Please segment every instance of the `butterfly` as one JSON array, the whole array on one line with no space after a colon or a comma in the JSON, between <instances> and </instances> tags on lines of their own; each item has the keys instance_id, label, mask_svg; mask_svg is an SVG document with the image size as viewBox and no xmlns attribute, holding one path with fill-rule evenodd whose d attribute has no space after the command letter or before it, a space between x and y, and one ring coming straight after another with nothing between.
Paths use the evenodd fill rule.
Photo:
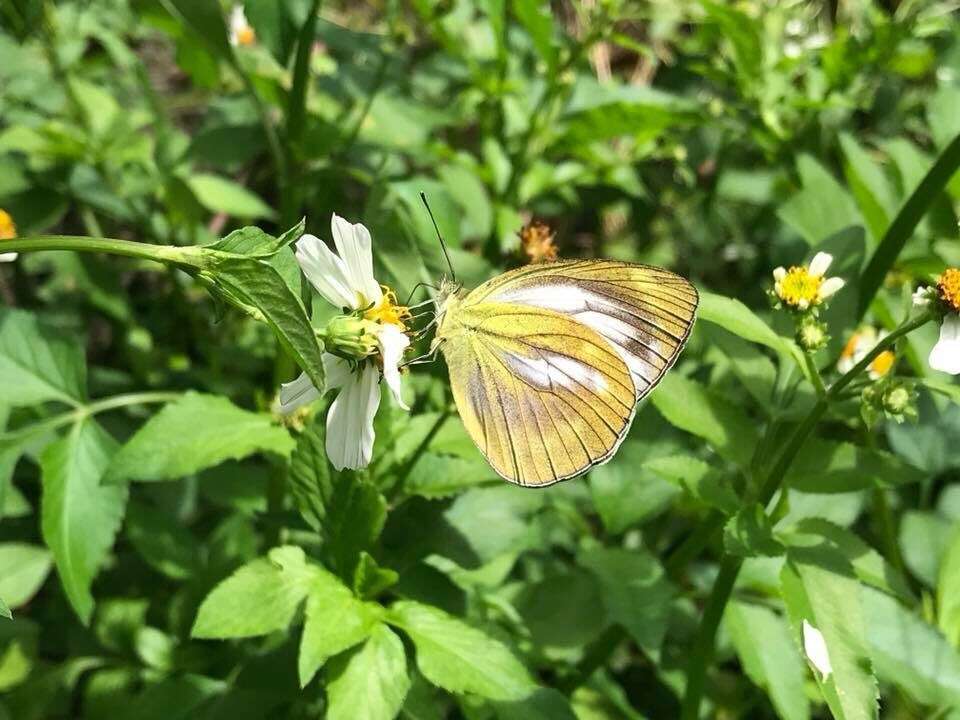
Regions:
<instances>
[{"instance_id":1,"label":"butterfly","mask_svg":"<svg viewBox=\"0 0 960 720\"><path fill-rule=\"evenodd\" d=\"M444 281L436 298L436 333L430 349L441 351L447 363L455 404L469 435L493 468L503 478L518 485L544 487L579 475L612 458L627 433L639 402L659 383L681 352L693 326L698 303L698 292L687 279L659 267L609 260L574 260L527 266L500 275L467 292L454 282Z\"/></svg>"}]
</instances>

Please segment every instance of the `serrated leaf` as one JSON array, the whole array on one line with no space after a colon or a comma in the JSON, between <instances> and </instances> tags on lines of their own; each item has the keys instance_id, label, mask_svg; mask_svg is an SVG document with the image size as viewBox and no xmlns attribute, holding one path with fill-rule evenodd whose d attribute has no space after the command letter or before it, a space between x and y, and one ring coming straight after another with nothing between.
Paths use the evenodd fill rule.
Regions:
<instances>
[{"instance_id":1,"label":"serrated leaf","mask_svg":"<svg viewBox=\"0 0 960 720\"><path fill-rule=\"evenodd\" d=\"M327 659L352 647L367 638L378 619L378 607L364 602L355 597L349 589L333 575L318 569L308 589L306 608L306 619L301 640L298 661L298 670L301 687L305 687Z\"/></svg>"},{"instance_id":2,"label":"serrated leaf","mask_svg":"<svg viewBox=\"0 0 960 720\"><path fill-rule=\"evenodd\" d=\"M416 660L421 673L432 683L448 691L457 693L468 692L493 700L507 701L524 699L535 690L536 686L528 671L506 646L496 639L437 608L412 601L400 601L390 607L386 617L387 621L403 629L412 639L417 651Z\"/></svg>"},{"instance_id":3,"label":"serrated leaf","mask_svg":"<svg viewBox=\"0 0 960 720\"><path fill-rule=\"evenodd\" d=\"M770 521L761 505L756 504L751 507L745 507L728 521L724 529L724 547L727 553L743 557L768 556L777 556L783 554L785 550L784 546L774 537Z\"/></svg>"},{"instance_id":4,"label":"serrated leaf","mask_svg":"<svg viewBox=\"0 0 960 720\"><path fill-rule=\"evenodd\" d=\"M307 597L318 570L307 563L303 550L294 546L283 546L273 549L267 556L248 563L217 585L204 600L199 609L191 633L192 637L212 639L251 637L286 629L302 601Z\"/></svg>"},{"instance_id":5,"label":"serrated leaf","mask_svg":"<svg viewBox=\"0 0 960 720\"><path fill-rule=\"evenodd\" d=\"M378 624L372 630L369 638L361 648L349 654L339 656L329 664L327 691L328 704L326 720L393 720L399 712L410 687L410 682L403 643L398 636L383 624Z\"/></svg>"},{"instance_id":6,"label":"serrated leaf","mask_svg":"<svg viewBox=\"0 0 960 720\"><path fill-rule=\"evenodd\" d=\"M869 630L867 634L872 659L879 677L900 687L919 702L932 707L960 707L960 654L932 627L886 594L864 587L863 600L865 616Z\"/></svg>"},{"instance_id":7,"label":"serrated leaf","mask_svg":"<svg viewBox=\"0 0 960 720\"><path fill-rule=\"evenodd\" d=\"M724 623L745 672L752 681L767 692L779 716L785 720L805 720L810 717L809 702L804 691L804 665L783 618L765 607L734 600L727 606L724 617Z\"/></svg>"},{"instance_id":8,"label":"serrated leaf","mask_svg":"<svg viewBox=\"0 0 960 720\"><path fill-rule=\"evenodd\" d=\"M33 597L43 584L51 568L51 557L46 548L23 543L2 543L0 547L0 598L6 606L15 608L25 604Z\"/></svg>"},{"instance_id":9,"label":"serrated leaf","mask_svg":"<svg viewBox=\"0 0 960 720\"><path fill-rule=\"evenodd\" d=\"M713 323L746 340L764 345L778 352L792 352L792 342L773 331L764 321L738 300L706 291L701 289L698 310L698 320Z\"/></svg>"},{"instance_id":10,"label":"serrated leaf","mask_svg":"<svg viewBox=\"0 0 960 720\"><path fill-rule=\"evenodd\" d=\"M355 571L361 552L369 548L380 535L386 519L386 501L375 486L352 472L332 472L327 463L324 439L323 418L317 417L301 436L291 461L292 488L295 501L308 523L320 531L324 539L324 551L329 564L346 583L353 583Z\"/></svg>"},{"instance_id":11,"label":"serrated leaf","mask_svg":"<svg viewBox=\"0 0 960 720\"><path fill-rule=\"evenodd\" d=\"M696 458L678 455L651 459L642 466L658 476L682 486L695 498L704 504L720 511L727 515L735 515L740 505L740 500L730 484L713 468L708 463Z\"/></svg>"},{"instance_id":12,"label":"serrated leaf","mask_svg":"<svg viewBox=\"0 0 960 720\"><path fill-rule=\"evenodd\" d=\"M667 628L670 610L677 591L666 578L660 563L649 553L641 549L632 550L598 547L582 552L578 557L578 563L592 572L599 582L602 591L604 605L610 619L624 627L641 648L652 658L659 658L661 645Z\"/></svg>"},{"instance_id":13,"label":"serrated leaf","mask_svg":"<svg viewBox=\"0 0 960 720\"><path fill-rule=\"evenodd\" d=\"M128 479L146 481L177 479L219 464L229 459L240 459L260 451L286 456L293 450L294 442L285 428L273 424L271 416L240 409L224 397L188 392L181 398L167 405L138 430L115 455L108 470L107 482L117 482Z\"/></svg>"},{"instance_id":14,"label":"serrated leaf","mask_svg":"<svg viewBox=\"0 0 960 720\"><path fill-rule=\"evenodd\" d=\"M694 381L677 374L669 374L662 381L657 391L652 394L651 401L664 418L674 426L704 439L723 457L742 467L748 467L759 440L756 424L739 407L712 393Z\"/></svg>"},{"instance_id":15,"label":"serrated leaf","mask_svg":"<svg viewBox=\"0 0 960 720\"><path fill-rule=\"evenodd\" d=\"M45 543L50 550L67 597L83 623L88 624L94 605L91 587L94 578L107 557L122 522L127 499L127 488L101 485L101 479L118 444L95 421L87 419L73 425L67 435L46 447L40 458L41 473L43 488L41 514L41 526Z\"/></svg>"},{"instance_id":16,"label":"serrated leaf","mask_svg":"<svg viewBox=\"0 0 960 720\"><path fill-rule=\"evenodd\" d=\"M214 275L217 288L223 291L223 298L269 325L283 348L309 376L315 387L326 388L322 356L322 349L300 298L294 294L278 270L267 262L256 258L225 255L217 259Z\"/></svg>"},{"instance_id":17,"label":"serrated leaf","mask_svg":"<svg viewBox=\"0 0 960 720\"><path fill-rule=\"evenodd\" d=\"M878 715L878 687L872 672L865 631L864 615L861 605L861 589L849 564L838 551L827 546L799 550L791 549L781 573L781 591L798 647L804 648L802 624L806 621L823 635L832 671L825 679L817 669L813 672L831 712L839 720L875 720Z\"/></svg>"},{"instance_id":18,"label":"serrated leaf","mask_svg":"<svg viewBox=\"0 0 960 720\"><path fill-rule=\"evenodd\" d=\"M27 312L13 309L0 309L0 375L3 379L3 403L11 406L28 405L51 400L77 405L86 398L86 368L81 344L71 338L65 338L63 334L43 325L37 317Z\"/></svg>"},{"instance_id":19,"label":"serrated leaf","mask_svg":"<svg viewBox=\"0 0 960 720\"><path fill-rule=\"evenodd\" d=\"M389 568L381 567L373 557L367 551L361 551L354 574L353 589L357 596L364 598L374 598L388 588L396 584L399 579L399 573Z\"/></svg>"},{"instance_id":20,"label":"serrated leaf","mask_svg":"<svg viewBox=\"0 0 960 720\"><path fill-rule=\"evenodd\" d=\"M305 228L305 219L301 219L299 223L295 225L280 236L276 238L266 233L257 226L248 226L235 230L219 240L205 247L212 250L259 258L265 258L270 257L302 236Z\"/></svg>"}]
</instances>

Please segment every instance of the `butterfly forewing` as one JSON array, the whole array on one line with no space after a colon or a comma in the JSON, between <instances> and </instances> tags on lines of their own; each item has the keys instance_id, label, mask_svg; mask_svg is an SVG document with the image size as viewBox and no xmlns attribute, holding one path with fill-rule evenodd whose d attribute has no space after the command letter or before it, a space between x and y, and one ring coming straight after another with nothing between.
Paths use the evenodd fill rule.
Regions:
<instances>
[{"instance_id":1,"label":"butterfly forewing","mask_svg":"<svg viewBox=\"0 0 960 720\"><path fill-rule=\"evenodd\" d=\"M686 341L693 324L698 301L697 291L689 281L661 268L615 261L585 260L530 266L499 276L479 287L467 297L465 304L490 301L514 303L552 310L565 314L594 329L615 346L630 368L638 401L649 392L672 365Z\"/></svg>"},{"instance_id":2,"label":"butterfly forewing","mask_svg":"<svg viewBox=\"0 0 960 720\"><path fill-rule=\"evenodd\" d=\"M455 401L468 431L496 471L506 479L524 485L546 485L577 475L612 456L625 435L638 401L654 387L677 358L692 327L698 299L694 286L679 276L659 268L614 261L571 261L522 268L494 278L448 306L437 333L448 364Z\"/></svg>"}]
</instances>

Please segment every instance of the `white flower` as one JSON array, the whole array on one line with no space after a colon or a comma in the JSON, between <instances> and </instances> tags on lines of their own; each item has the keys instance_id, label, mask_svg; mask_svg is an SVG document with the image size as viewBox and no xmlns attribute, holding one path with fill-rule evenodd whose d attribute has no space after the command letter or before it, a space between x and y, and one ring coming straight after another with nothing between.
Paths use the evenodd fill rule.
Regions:
<instances>
[{"instance_id":1,"label":"white flower","mask_svg":"<svg viewBox=\"0 0 960 720\"><path fill-rule=\"evenodd\" d=\"M10 252L8 253L0 253L0 262L12 262L16 260L19 254L15 252Z\"/></svg>"},{"instance_id":2,"label":"white flower","mask_svg":"<svg viewBox=\"0 0 960 720\"><path fill-rule=\"evenodd\" d=\"M821 679L825 681L832 672L832 666L829 657L825 640L821 632L804 619L802 623L802 629L804 652L810 662L821 675Z\"/></svg>"},{"instance_id":3,"label":"white flower","mask_svg":"<svg viewBox=\"0 0 960 720\"><path fill-rule=\"evenodd\" d=\"M917 307L928 307L931 303L931 288L924 286L919 286L914 292L912 297L913 305Z\"/></svg>"},{"instance_id":4,"label":"white flower","mask_svg":"<svg viewBox=\"0 0 960 720\"><path fill-rule=\"evenodd\" d=\"M235 47L243 45L250 45L254 43L256 39L255 32L248 22L243 5L241 4L235 4L231 11L229 21L229 39L231 44Z\"/></svg>"},{"instance_id":5,"label":"white flower","mask_svg":"<svg viewBox=\"0 0 960 720\"><path fill-rule=\"evenodd\" d=\"M807 267L795 266L790 268L778 267L773 272L775 293L780 300L789 307L804 312L812 306L818 305L841 289L845 284L844 280L838 277L826 278L825 275L833 260L832 254L818 252Z\"/></svg>"},{"instance_id":6,"label":"white flower","mask_svg":"<svg viewBox=\"0 0 960 720\"><path fill-rule=\"evenodd\" d=\"M322 296L333 305L363 320L363 325L376 340L376 356L360 356L351 362L328 352L323 357L327 388L340 390L327 415L326 451L331 462L337 470L362 468L370 463L374 438L373 420L380 402L379 380L382 376L399 405L408 410L401 396L399 363L410 341L402 321L408 316L406 309L398 305L392 291L384 291L374 278L370 234L362 224L353 224L334 214L330 223L337 254L314 235L304 235L297 243L296 257L306 277ZM280 391L280 411L286 414L319 397L320 393L304 373L295 380L282 385Z\"/></svg>"},{"instance_id":7,"label":"white flower","mask_svg":"<svg viewBox=\"0 0 960 720\"><path fill-rule=\"evenodd\" d=\"M932 349L928 359L928 363L932 369L954 375L960 374L960 315L952 314L946 314L940 329L939 339Z\"/></svg>"}]
</instances>

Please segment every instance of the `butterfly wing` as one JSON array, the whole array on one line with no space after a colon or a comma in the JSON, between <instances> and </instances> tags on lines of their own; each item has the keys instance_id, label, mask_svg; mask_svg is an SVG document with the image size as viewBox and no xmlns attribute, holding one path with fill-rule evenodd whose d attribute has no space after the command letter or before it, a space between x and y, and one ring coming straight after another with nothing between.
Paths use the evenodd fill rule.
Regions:
<instances>
[{"instance_id":1,"label":"butterfly wing","mask_svg":"<svg viewBox=\"0 0 960 720\"><path fill-rule=\"evenodd\" d=\"M466 305L445 320L438 334L449 369L456 406L469 434L493 467L504 478L520 485L543 486L574 476L611 456L625 434L635 408L635 392L629 369L617 352L597 333L581 323L554 311L506 303L486 302Z\"/></svg>"},{"instance_id":2,"label":"butterfly wing","mask_svg":"<svg viewBox=\"0 0 960 720\"><path fill-rule=\"evenodd\" d=\"M569 316L593 329L611 343L628 365L635 384L637 401L649 393L676 360L692 329L698 302L698 292L688 280L662 268L625 262L604 260L581 260L529 266L498 276L480 286L468 295L463 303L506 302L552 310Z\"/></svg>"},{"instance_id":3,"label":"butterfly wing","mask_svg":"<svg viewBox=\"0 0 960 720\"><path fill-rule=\"evenodd\" d=\"M683 278L660 268L615 261L567 261L521 268L488 281L457 302L444 316L437 334L449 367L455 401L468 431L496 471L506 479L524 485L546 485L578 475L612 456L628 430L637 402L651 390L674 363L692 328L698 299L695 288Z\"/></svg>"}]
</instances>

